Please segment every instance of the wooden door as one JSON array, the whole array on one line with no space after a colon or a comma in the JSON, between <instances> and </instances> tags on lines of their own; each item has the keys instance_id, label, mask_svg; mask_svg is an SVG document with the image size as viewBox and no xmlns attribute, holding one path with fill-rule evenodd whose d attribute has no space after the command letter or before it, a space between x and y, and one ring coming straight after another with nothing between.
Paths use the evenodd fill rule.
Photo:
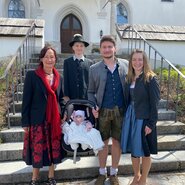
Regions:
<instances>
[{"instance_id":1,"label":"wooden door","mask_svg":"<svg viewBox=\"0 0 185 185\"><path fill-rule=\"evenodd\" d=\"M60 32L61 50L62 53L72 53L72 50L70 46L69 47L69 42L72 40L73 36L73 35L77 33L82 34L82 28L81 23L78 18L74 15L72 14L67 15L63 20L62 20L60 28Z\"/></svg>"}]
</instances>

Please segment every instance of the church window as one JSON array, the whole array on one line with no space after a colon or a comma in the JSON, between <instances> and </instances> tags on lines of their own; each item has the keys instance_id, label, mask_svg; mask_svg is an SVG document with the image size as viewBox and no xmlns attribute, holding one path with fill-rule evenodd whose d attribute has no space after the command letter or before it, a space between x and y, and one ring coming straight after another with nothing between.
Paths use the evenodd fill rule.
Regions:
<instances>
[{"instance_id":1,"label":"church window","mask_svg":"<svg viewBox=\"0 0 185 185\"><path fill-rule=\"evenodd\" d=\"M8 17L13 18L25 18L25 8L23 2L20 0L11 0L8 7Z\"/></svg>"},{"instance_id":2,"label":"church window","mask_svg":"<svg viewBox=\"0 0 185 185\"><path fill-rule=\"evenodd\" d=\"M74 17L73 22L73 29L81 29L81 25L80 22L75 18L77 17Z\"/></svg>"},{"instance_id":3,"label":"church window","mask_svg":"<svg viewBox=\"0 0 185 185\"><path fill-rule=\"evenodd\" d=\"M65 29L69 29L69 17L65 17L67 18L64 20L62 28Z\"/></svg>"},{"instance_id":4,"label":"church window","mask_svg":"<svg viewBox=\"0 0 185 185\"><path fill-rule=\"evenodd\" d=\"M125 7L122 3L119 3L117 6L117 24L123 24L128 23L128 15L127 11Z\"/></svg>"}]
</instances>

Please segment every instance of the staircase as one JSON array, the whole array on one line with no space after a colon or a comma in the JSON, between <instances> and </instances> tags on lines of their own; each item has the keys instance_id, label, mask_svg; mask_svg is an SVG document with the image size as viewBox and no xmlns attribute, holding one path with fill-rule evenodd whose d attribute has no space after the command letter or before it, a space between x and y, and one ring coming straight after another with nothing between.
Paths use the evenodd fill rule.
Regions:
<instances>
[{"instance_id":1,"label":"staircase","mask_svg":"<svg viewBox=\"0 0 185 185\"><path fill-rule=\"evenodd\" d=\"M13 114L13 107L11 107L10 117L10 121L11 129L5 129L0 132L0 138L2 139L3 143L0 144L0 184L19 184L28 182L31 178L32 172L32 167L28 166L22 161L23 135L24 135L23 131L21 127L21 106L23 83L19 85L15 105L15 114ZM159 106L158 112L159 120L157 124L158 136L158 147L159 151L158 155L152 155L152 165L151 170L152 172L171 171L177 170L175 171L185 170L185 124L178 122L174 122L175 116L175 112L170 110L166 111L167 101L161 99ZM67 158L60 164L56 166L56 179L60 181L69 179L72 180L76 179L95 178L98 174L98 157L92 155L86 156L77 156L77 163L73 165L73 160L70 153ZM128 174L132 173L132 170L130 156L129 154L125 154L121 156L119 168L119 175ZM62 75L63 59L69 56L62 54L58 56L58 61L56 67ZM29 64L29 70L37 68L38 62L38 55L35 55L31 60ZM46 180L47 176L47 167L44 167L41 171L40 176L42 180ZM94 55L96 56L91 55L86 57L92 58L96 57L95 60L99 60L99 55ZM107 163L109 167L111 164L111 158L109 154ZM111 147L111 140L109 144Z\"/></svg>"}]
</instances>

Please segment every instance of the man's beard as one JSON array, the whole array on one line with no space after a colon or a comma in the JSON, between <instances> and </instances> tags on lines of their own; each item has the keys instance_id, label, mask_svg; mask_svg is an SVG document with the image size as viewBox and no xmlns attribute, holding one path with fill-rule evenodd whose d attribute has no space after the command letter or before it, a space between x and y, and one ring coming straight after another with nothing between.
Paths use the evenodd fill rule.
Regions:
<instances>
[{"instance_id":1,"label":"man's beard","mask_svg":"<svg viewBox=\"0 0 185 185\"><path fill-rule=\"evenodd\" d=\"M114 58L113 57L113 55L109 55L111 56L103 56L103 58L108 59Z\"/></svg>"}]
</instances>

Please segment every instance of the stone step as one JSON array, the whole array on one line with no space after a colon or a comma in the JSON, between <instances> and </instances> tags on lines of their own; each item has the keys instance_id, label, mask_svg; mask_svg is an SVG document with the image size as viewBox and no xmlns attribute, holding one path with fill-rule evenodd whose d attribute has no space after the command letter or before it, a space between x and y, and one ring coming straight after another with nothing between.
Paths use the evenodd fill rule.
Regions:
<instances>
[{"instance_id":1,"label":"stone step","mask_svg":"<svg viewBox=\"0 0 185 185\"><path fill-rule=\"evenodd\" d=\"M22 83L18 84L18 88L17 86L18 92L23 92L24 84L25 83Z\"/></svg>"},{"instance_id":2,"label":"stone step","mask_svg":"<svg viewBox=\"0 0 185 185\"><path fill-rule=\"evenodd\" d=\"M68 58L74 55L70 53L59 53L61 54L57 54L57 60L62 61L63 61ZM89 54L84 56L86 57L86 58L94 60L101 60L102 58L100 54ZM38 63L39 58L39 54L34 54L32 58L30 59L33 60L33 59ZM115 57L120 58L128 58L128 57L127 55L123 56L125 55L118 55Z\"/></svg>"},{"instance_id":3,"label":"stone step","mask_svg":"<svg viewBox=\"0 0 185 185\"><path fill-rule=\"evenodd\" d=\"M170 134L185 134L185 124L181 122L167 121L158 121L157 124L157 131L158 135L167 134L165 135Z\"/></svg>"},{"instance_id":4,"label":"stone step","mask_svg":"<svg viewBox=\"0 0 185 185\"><path fill-rule=\"evenodd\" d=\"M17 113L22 111L21 110L22 101L16 101L14 102L15 106L14 104L15 108L15 112ZM162 109L164 109L166 106L166 102L168 101L164 100L161 100L159 104L159 108ZM19 84L18 89L19 89L21 94L23 93L21 93L23 90L23 84ZM10 111L13 112L13 104L12 102Z\"/></svg>"},{"instance_id":5,"label":"stone step","mask_svg":"<svg viewBox=\"0 0 185 185\"><path fill-rule=\"evenodd\" d=\"M23 93L24 92L18 91L20 92L15 92L14 97L14 101L22 101Z\"/></svg>"},{"instance_id":6,"label":"stone step","mask_svg":"<svg viewBox=\"0 0 185 185\"><path fill-rule=\"evenodd\" d=\"M77 158L76 164L73 164L72 158L67 158L60 164L56 165L55 174L55 178L60 181L65 180L69 180L81 179L96 178L98 174L99 165L98 161L98 157L94 156L89 156L87 157L83 157ZM17 183L26 183L30 181L32 173L32 167L27 165L22 161L12 161L10 162L0 162L0 182L9 185ZM185 170L185 157L184 159L185 150L178 151L167 151L159 152L158 155L152 155L152 161L151 172L165 172ZM119 171L118 175L126 175L132 173L132 169L131 162L129 154L122 154L119 165ZM42 181L47 180L47 173L48 167L43 167L40 172L40 177ZM112 157L108 156L107 163L108 171L111 164L111 158Z\"/></svg>"},{"instance_id":7,"label":"stone step","mask_svg":"<svg viewBox=\"0 0 185 185\"><path fill-rule=\"evenodd\" d=\"M171 110L168 110L168 111L165 109L159 109L158 112L158 120L160 121L164 121L164 120L168 121L175 120L175 112ZM9 114L10 118L10 125L13 126L20 126L21 120L21 113L19 112L14 114L12 113ZM16 95L15 98L18 97L22 96L22 95L20 92L17 97Z\"/></svg>"},{"instance_id":8,"label":"stone step","mask_svg":"<svg viewBox=\"0 0 185 185\"><path fill-rule=\"evenodd\" d=\"M29 64L31 63L35 64L39 64L40 63L39 58L35 57L33 57L32 59L31 57ZM56 64L62 64L63 66L64 58L59 57L58 59L57 57L57 61Z\"/></svg>"},{"instance_id":9,"label":"stone step","mask_svg":"<svg viewBox=\"0 0 185 185\"><path fill-rule=\"evenodd\" d=\"M161 99L159 102L158 108L161 109L165 109L167 106L167 100Z\"/></svg>"},{"instance_id":10,"label":"stone step","mask_svg":"<svg viewBox=\"0 0 185 185\"><path fill-rule=\"evenodd\" d=\"M57 58L67 58L73 55L72 53L57 53ZM41 54L38 53L36 53L32 55L32 58L38 58L39 60L39 55Z\"/></svg>"},{"instance_id":11,"label":"stone step","mask_svg":"<svg viewBox=\"0 0 185 185\"><path fill-rule=\"evenodd\" d=\"M30 66L30 64L34 64L38 65L40 63L38 58L31 58L30 61L31 62L27 65ZM57 60L56 64L56 68L58 68L57 65L58 64L62 66L63 66L64 62L64 60L67 58L60 58L60 56ZM95 57L89 57L89 60L90 58L93 62L94 63L101 61L101 57L97 57L99 56Z\"/></svg>"},{"instance_id":12,"label":"stone step","mask_svg":"<svg viewBox=\"0 0 185 185\"><path fill-rule=\"evenodd\" d=\"M24 72L36 70L32 68L28 68L24 70L26 71ZM63 67L62 69L60 68L56 70L61 74L62 74L63 70ZM23 75L23 80L25 78Z\"/></svg>"},{"instance_id":13,"label":"stone step","mask_svg":"<svg viewBox=\"0 0 185 185\"><path fill-rule=\"evenodd\" d=\"M29 63L27 67L31 69L36 69L38 67L39 63ZM56 69L63 69L63 63L56 63L55 65Z\"/></svg>"},{"instance_id":14,"label":"stone step","mask_svg":"<svg viewBox=\"0 0 185 185\"><path fill-rule=\"evenodd\" d=\"M158 121L157 124L157 131L158 135L163 135L161 134L166 135L173 134L185 134L185 124L180 122L168 121ZM0 131L0 137L3 143L12 142L22 142L23 140L23 133L24 135L23 129L19 126L14 126L9 129L5 128L3 129L5 130Z\"/></svg>"},{"instance_id":15,"label":"stone step","mask_svg":"<svg viewBox=\"0 0 185 185\"><path fill-rule=\"evenodd\" d=\"M158 149L159 151L172 150L185 150L185 135L180 135L180 134L178 135L159 135L158 138ZM22 160L22 156L23 142L15 142L13 143L4 143L0 144L0 161ZM111 140L109 146L110 147L111 145ZM90 155L94 154L92 153L88 154ZM72 153L69 153L69 157L71 154ZM85 155L87 154L82 154Z\"/></svg>"},{"instance_id":16,"label":"stone step","mask_svg":"<svg viewBox=\"0 0 185 185\"><path fill-rule=\"evenodd\" d=\"M23 146L23 142L16 142L12 143L4 143L0 144L0 161L8 161L21 160L22 158L22 152Z\"/></svg>"},{"instance_id":17,"label":"stone step","mask_svg":"<svg viewBox=\"0 0 185 185\"><path fill-rule=\"evenodd\" d=\"M10 108L10 112L12 113L14 109L16 113L20 113L22 108L22 101L14 101L14 103L11 103Z\"/></svg>"},{"instance_id":18,"label":"stone step","mask_svg":"<svg viewBox=\"0 0 185 185\"><path fill-rule=\"evenodd\" d=\"M57 60L56 64L59 63L57 64L61 64L63 65L65 59L69 58L70 57L74 55L71 54L58 54L57 56ZM97 54L95 55L91 54L93 55L86 55L86 58L90 59L94 61L94 63L101 61L102 59L101 55ZM34 63L39 64L39 55L38 54L34 55L30 60L30 63ZM125 56L121 55L118 55L115 57L123 59L127 59L128 61L128 57L126 54Z\"/></svg>"},{"instance_id":19,"label":"stone step","mask_svg":"<svg viewBox=\"0 0 185 185\"><path fill-rule=\"evenodd\" d=\"M14 127L9 128L11 129L4 128L4 129L0 131L0 137L2 141L2 143L7 143L18 142L22 142L24 137L24 132L22 128L23 127L18 126L14 126Z\"/></svg>"},{"instance_id":20,"label":"stone step","mask_svg":"<svg viewBox=\"0 0 185 185\"><path fill-rule=\"evenodd\" d=\"M158 120L162 121L163 120L175 120L175 111L171 110L162 109L158 109Z\"/></svg>"},{"instance_id":21,"label":"stone step","mask_svg":"<svg viewBox=\"0 0 185 185\"><path fill-rule=\"evenodd\" d=\"M183 134L180 134L176 135L158 135L158 150L162 151L169 150L185 150L185 135Z\"/></svg>"},{"instance_id":22,"label":"stone step","mask_svg":"<svg viewBox=\"0 0 185 185\"><path fill-rule=\"evenodd\" d=\"M21 113L20 112L18 113L14 113L16 114L11 113L9 114L10 120L10 126L21 126Z\"/></svg>"}]
</instances>

